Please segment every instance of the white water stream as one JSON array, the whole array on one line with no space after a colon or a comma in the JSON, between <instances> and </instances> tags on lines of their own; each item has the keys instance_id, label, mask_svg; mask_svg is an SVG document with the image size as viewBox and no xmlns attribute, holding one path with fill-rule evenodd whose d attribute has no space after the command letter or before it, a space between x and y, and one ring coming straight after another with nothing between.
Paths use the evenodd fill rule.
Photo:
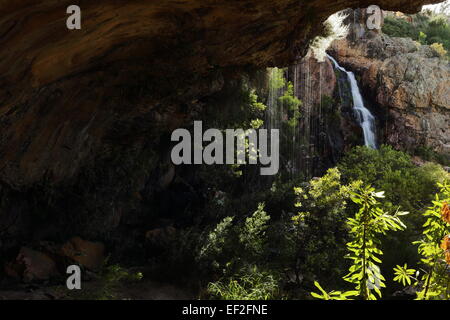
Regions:
<instances>
[{"instance_id":1,"label":"white water stream","mask_svg":"<svg viewBox=\"0 0 450 320\"><path fill-rule=\"evenodd\" d=\"M348 71L344 68L340 66L334 58L328 55L327 55L329 59L333 62L334 66L341 71L347 74L348 79L351 89L353 100L353 104L354 108L357 118L359 124L363 130L364 136L365 146L375 149L377 148L376 142L375 125L375 118L369 110L365 106L363 100L357 81L353 72Z\"/></svg>"}]
</instances>

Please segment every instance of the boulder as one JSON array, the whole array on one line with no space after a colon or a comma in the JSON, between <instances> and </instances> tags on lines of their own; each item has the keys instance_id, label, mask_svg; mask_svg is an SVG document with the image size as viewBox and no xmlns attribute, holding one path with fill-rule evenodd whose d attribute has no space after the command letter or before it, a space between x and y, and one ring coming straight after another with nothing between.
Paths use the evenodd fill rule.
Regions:
<instances>
[{"instance_id":1,"label":"boulder","mask_svg":"<svg viewBox=\"0 0 450 320\"><path fill-rule=\"evenodd\" d=\"M21 279L26 282L47 280L59 274L54 261L51 257L46 254L26 247L22 247L16 259L12 262L5 265L5 273L9 276L17 279Z\"/></svg>"},{"instance_id":2,"label":"boulder","mask_svg":"<svg viewBox=\"0 0 450 320\"><path fill-rule=\"evenodd\" d=\"M66 257L83 266L91 270L96 270L100 269L103 265L105 261L105 248L103 244L98 242L93 242L85 240L79 237L74 237L64 244L61 249L61 254Z\"/></svg>"}]
</instances>

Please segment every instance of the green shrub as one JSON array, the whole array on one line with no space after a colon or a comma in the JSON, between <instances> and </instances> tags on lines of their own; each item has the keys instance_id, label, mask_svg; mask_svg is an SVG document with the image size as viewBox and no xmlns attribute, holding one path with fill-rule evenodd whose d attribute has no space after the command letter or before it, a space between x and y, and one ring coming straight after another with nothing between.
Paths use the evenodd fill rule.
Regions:
<instances>
[{"instance_id":1,"label":"green shrub","mask_svg":"<svg viewBox=\"0 0 450 320\"><path fill-rule=\"evenodd\" d=\"M297 197L295 205L299 212L291 217L286 217L282 226L274 230L274 234L281 233L279 237L275 237L270 241L278 244L278 257L283 269L287 270L294 275L294 281L297 286L310 283L313 279L318 277L329 283L335 284L337 277L345 268L345 261L338 259L345 254L345 244L348 239L348 235L345 224L347 213L348 202L350 198L350 192L359 186L361 182L354 182L348 185L341 184L339 171L335 168L328 170L326 175L319 179L313 179L307 186L294 188Z\"/></svg>"},{"instance_id":2,"label":"green shrub","mask_svg":"<svg viewBox=\"0 0 450 320\"><path fill-rule=\"evenodd\" d=\"M213 299L234 300L264 300L275 299L279 297L279 290L277 277L273 275L273 273L265 271L260 271L256 266L252 266L231 277L220 280L215 282L209 283L207 290Z\"/></svg>"},{"instance_id":3,"label":"green shrub","mask_svg":"<svg viewBox=\"0 0 450 320\"><path fill-rule=\"evenodd\" d=\"M422 158L423 160L436 162L442 165L446 166L450 166L450 155L446 154L441 154L434 151L431 147L423 146L418 146L415 151L414 154Z\"/></svg>"},{"instance_id":4,"label":"green shrub","mask_svg":"<svg viewBox=\"0 0 450 320\"><path fill-rule=\"evenodd\" d=\"M357 147L345 155L338 166L341 170L344 181L362 180L366 184L374 186L377 190L385 190L385 200L382 204L383 210L392 212L399 208L410 213L403 221L408 227L406 231L399 234L389 235L384 239L385 257L383 261L383 267L387 272L388 279L392 278L391 272L394 266L398 264L399 259L415 267L418 260L417 250L411 243L421 232L421 227L424 222L423 211L439 190L438 183L446 179L448 175L440 165L430 163L420 167L413 164L410 156L389 146L382 146L379 151L362 147ZM394 290L386 294L393 293L397 288L390 282L387 290Z\"/></svg>"},{"instance_id":5,"label":"green shrub","mask_svg":"<svg viewBox=\"0 0 450 320\"><path fill-rule=\"evenodd\" d=\"M227 217L220 222L212 231L210 231L204 240L198 256L199 261L211 266L217 271L219 271L226 275L232 274L246 265L253 264L261 261L266 251L267 238L266 231L270 217L264 210L264 203L260 203L256 211L250 216L243 221L234 222L234 217Z\"/></svg>"},{"instance_id":6,"label":"green shrub","mask_svg":"<svg viewBox=\"0 0 450 320\"><path fill-rule=\"evenodd\" d=\"M374 292L381 298L382 294L381 289L386 287L385 283L385 279L382 274L379 265L383 262L379 259L383 253L381 249L381 236L386 235L387 231L397 231L406 228L399 216L406 214L397 211L395 214L390 214L382 210L378 198L384 198L384 192L376 192L372 187L361 187L355 192L351 192L351 200L358 205L359 209L353 217L347 219L347 223L351 237L351 241L347 243L348 254L345 256L352 261L348 274L343 277L344 280L350 283L354 286L354 290L326 293L317 282L315 285L323 294L311 293L312 296L321 299L349 300L347 299L354 296L364 300L376 300L377 297Z\"/></svg>"},{"instance_id":7,"label":"green shrub","mask_svg":"<svg viewBox=\"0 0 450 320\"><path fill-rule=\"evenodd\" d=\"M440 194L436 194L433 205L426 210L424 214L426 221L423 227L423 233L420 240L413 243L418 246L418 252L421 257L421 265L424 267L419 270L409 269L406 264L403 266L398 266L394 269L395 275L394 280L406 285L413 285L417 295L417 300L446 300L450 299L448 268L450 264L450 211L448 204L450 201L450 185L446 182L439 187L441 187Z\"/></svg>"},{"instance_id":8,"label":"green shrub","mask_svg":"<svg viewBox=\"0 0 450 320\"><path fill-rule=\"evenodd\" d=\"M429 46L440 56L443 57L445 57L448 53L444 48L442 43L434 43Z\"/></svg>"},{"instance_id":9,"label":"green shrub","mask_svg":"<svg viewBox=\"0 0 450 320\"><path fill-rule=\"evenodd\" d=\"M422 167L418 167L413 164L410 156L402 152L394 150L391 146L383 146L378 150L371 149L364 147L357 147L345 155L338 166L343 176L345 182L360 180L377 188L386 192L386 206L391 207L399 206L404 210L412 213L421 211L432 198L434 193L438 191L437 183L442 181L447 175L445 171L440 166L431 164Z\"/></svg>"},{"instance_id":10,"label":"green shrub","mask_svg":"<svg viewBox=\"0 0 450 320\"><path fill-rule=\"evenodd\" d=\"M382 31L386 34L392 37L408 37L414 40L418 40L418 33L417 29L405 20L388 16L385 19L383 27L382 26Z\"/></svg>"},{"instance_id":11,"label":"green shrub","mask_svg":"<svg viewBox=\"0 0 450 320\"><path fill-rule=\"evenodd\" d=\"M386 17L382 31L386 34L392 37L399 37L410 38L418 42L423 45L429 45L443 57L448 57L448 53L450 50L450 27L448 23L448 16L432 14L430 15L418 14L413 17L413 24L401 18L391 17L390 16Z\"/></svg>"},{"instance_id":12,"label":"green shrub","mask_svg":"<svg viewBox=\"0 0 450 320\"><path fill-rule=\"evenodd\" d=\"M267 223L270 219L270 217L264 210L264 203L260 203L257 209L252 216L246 218L245 222L241 228L239 235L239 240L244 247L247 252L258 255L262 254L265 244L265 234L268 227Z\"/></svg>"}]
</instances>

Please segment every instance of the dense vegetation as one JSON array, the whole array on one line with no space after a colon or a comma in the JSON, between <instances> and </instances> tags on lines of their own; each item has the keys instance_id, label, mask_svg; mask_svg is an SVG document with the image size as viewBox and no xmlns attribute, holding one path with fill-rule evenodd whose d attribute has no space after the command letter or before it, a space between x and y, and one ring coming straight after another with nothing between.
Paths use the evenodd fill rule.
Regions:
<instances>
[{"instance_id":1,"label":"dense vegetation","mask_svg":"<svg viewBox=\"0 0 450 320\"><path fill-rule=\"evenodd\" d=\"M427 239L430 215L434 215L437 224L444 228L448 227L445 221L439 220L446 201L450 201L448 191L448 173L439 165L431 162L421 166L415 165L409 155L383 145L377 150L357 146L346 154L335 167L329 169L323 176L307 180L303 175L292 177L284 165L276 178L261 178L255 166L242 165L224 166L201 166L197 173L207 185L208 195L204 206L186 210L183 216L189 221L161 250L161 256L154 258L163 268L153 270L159 278L182 274L190 281L195 278L201 298L228 299L314 299L362 299L391 298L398 295L414 298L401 283L411 286L420 298L443 298L442 283L447 277L442 269L445 264L445 250L439 248L438 238L442 239L444 234ZM236 127L247 129L262 126L267 108L262 102L268 94L249 79L234 83L224 94L236 104L225 112L206 114L208 126L221 128ZM287 116L281 125L286 129L285 143L289 143L289 130L302 116L301 101L294 97L291 83L283 80L282 73L278 70L268 85L280 89L279 102L284 105ZM429 270L417 275L414 270ZM425 286L434 289L424 294ZM424 261L432 253L433 261ZM322 288L340 290L328 292Z\"/></svg>"},{"instance_id":2,"label":"dense vegetation","mask_svg":"<svg viewBox=\"0 0 450 320\"><path fill-rule=\"evenodd\" d=\"M224 219L205 237L200 259L204 259L216 268L219 279L209 284L208 291L213 297L242 299L263 298L307 298L306 290L319 282L325 287L339 287L347 290L322 297L372 299L382 296L385 291L388 295L395 293L386 284L393 285L394 269L399 280L399 273L406 272L397 264L420 266L420 255L424 254L423 244L414 250L403 250L416 241L422 241L423 222L428 216L441 217L441 209L449 199L448 185L440 184L448 175L438 166L414 167L408 156L384 146L380 151L358 147L341 162L342 172L334 168L321 178L312 180L303 187L294 188L296 199L293 211L273 220L261 203L252 215L240 221L231 216ZM353 167L352 160L356 158L364 159L370 153L374 168L382 165L387 169L374 180L377 186L384 186L388 192L381 192L368 186L372 175ZM433 263L441 262L445 257L445 250L433 248ZM423 275L423 280L416 280L415 285L421 292L428 275ZM436 236L440 241L445 235L446 223L437 221L444 229ZM389 239L389 230L404 234ZM428 246L439 247L440 243L434 237ZM390 264L382 263L381 254L389 260L396 260ZM396 198L402 194L410 194L409 198ZM408 215L401 207L412 208ZM430 186L416 191L417 185ZM412 172L418 173L412 184ZM367 243L366 251L362 251L362 243ZM432 281L436 287L441 279ZM395 167L404 160L405 166ZM440 277L446 278L445 272L441 271ZM343 257L346 253L351 262ZM426 206L434 207L427 211ZM389 279L381 274L390 275ZM384 157L387 152L390 156Z\"/></svg>"},{"instance_id":3,"label":"dense vegetation","mask_svg":"<svg viewBox=\"0 0 450 320\"><path fill-rule=\"evenodd\" d=\"M404 17L387 16L382 30L388 35L394 37L405 37L413 39L423 45L429 45L439 54L448 58L450 50L450 31L449 18L443 14L434 14L430 12L425 12L408 18Z\"/></svg>"}]
</instances>

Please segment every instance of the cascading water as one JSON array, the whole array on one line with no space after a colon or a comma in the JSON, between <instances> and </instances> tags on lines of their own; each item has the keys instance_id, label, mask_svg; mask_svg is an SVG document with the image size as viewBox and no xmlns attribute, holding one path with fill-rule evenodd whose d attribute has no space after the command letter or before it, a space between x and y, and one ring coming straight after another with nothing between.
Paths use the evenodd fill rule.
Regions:
<instances>
[{"instance_id":1,"label":"cascading water","mask_svg":"<svg viewBox=\"0 0 450 320\"><path fill-rule=\"evenodd\" d=\"M315 88L311 77L309 59L304 63L297 63L288 68L284 69L273 68L269 70L269 85L265 126L268 129L278 129L280 133L280 138L283 142L281 147L280 164L290 176L292 179L300 176L305 179L309 179L313 177L321 163L319 157L322 144L320 140L322 129L321 125L322 123L321 113L322 107L320 102L316 105L314 97L314 92ZM283 105L280 99L286 92L289 85L293 87L292 98L299 99L299 106L296 107L301 117L296 121L292 121L295 109ZM318 71L321 77L321 67ZM323 96L320 92L319 96ZM321 93L321 86L319 90Z\"/></svg>"},{"instance_id":2,"label":"cascading water","mask_svg":"<svg viewBox=\"0 0 450 320\"><path fill-rule=\"evenodd\" d=\"M337 69L343 72L347 75L348 79L351 89L353 101L353 106L357 119L357 120L363 131L364 137L365 146L375 149L377 148L376 139L375 128L375 118L369 110L365 106L363 100L357 81L353 72L348 71L344 68L340 66L334 58L329 55L327 55L334 65L336 69Z\"/></svg>"}]
</instances>

